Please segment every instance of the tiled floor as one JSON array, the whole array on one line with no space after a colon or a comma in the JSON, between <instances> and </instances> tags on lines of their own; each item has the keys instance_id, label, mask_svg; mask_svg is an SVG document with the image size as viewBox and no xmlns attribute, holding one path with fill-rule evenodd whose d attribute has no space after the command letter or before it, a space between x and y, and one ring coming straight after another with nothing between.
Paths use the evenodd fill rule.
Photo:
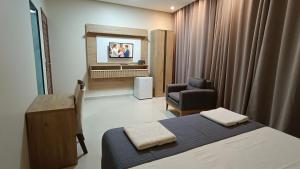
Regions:
<instances>
[{"instance_id":1,"label":"tiled floor","mask_svg":"<svg viewBox=\"0 0 300 169\"><path fill-rule=\"evenodd\" d=\"M132 96L128 95L121 96L103 97L102 98L90 100L85 100L83 119L84 134L86 141L85 140L89 153L81 157L78 161L78 165L74 167L67 169L101 169L101 138L104 132L112 128L127 126L133 124L155 121L163 119L175 117L175 115L168 111L165 111L165 100L163 97L144 100L139 100ZM78 153L82 155L82 151L78 143Z\"/></svg>"}]
</instances>

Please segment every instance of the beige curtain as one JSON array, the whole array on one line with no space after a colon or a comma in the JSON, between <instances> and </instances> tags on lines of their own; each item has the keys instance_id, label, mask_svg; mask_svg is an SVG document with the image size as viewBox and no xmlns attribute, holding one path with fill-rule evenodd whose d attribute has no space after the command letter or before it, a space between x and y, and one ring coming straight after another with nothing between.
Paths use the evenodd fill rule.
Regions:
<instances>
[{"instance_id":1,"label":"beige curtain","mask_svg":"<svg viewBox=\"0 0 300 169\"><path fill-rule=\"evenodd\" d=\"M300 13L299 9L300 5L300 0L274 0L264 4L268 9L263 33L263 39L255 73L251 90L249 104L247 108L247 114L251 117L270 126L300 137L300 127L299 123L300 119L300 40Z\"/></svg>"},{"instance_id":2,"label":"beige curtain","mask_svg":"<svg viewBox=\"0 0 300 169\"><path fill-rule=\"evenodd\" d=\"M183 16L176 13L176 19L177 47L182 47L184 43L188 42L192 44L196 41L188 37L196 37L196 40L201 43L199 55L195 55L195 51L182 52L185 48L177 49L176 58L176 76L178 82L186 82L189 76L200 76L213 81L215 86L218 91L218 105L228 108L237 112L249 115L251 118L275 128L282 130L300 137L300 126L297 124L300 119L300 103L297 99L300 95L299 89L300 85L300 13L298 8L300 5L300 1L296 0L218 0L209 8L215 10L215 13L211 12L206 12L206 17L213 21L204 21L194 18L186 19L191 15L184 15L186 20L197 20L201 26L200 28L192 28L203 31L202 27L209 23L213 29L203 29L207 32L202 32L202 36L191 35L187 36L185 34L181 35L182 28L187 29L191 27L185 27L186 23L180 22ZM190 8L185 8L180 11L188 13ZM197 47L187 49L191 50L198 49ZM209 3L204 1L199 1L199 3ZM190 61L194 57L201 57ZM189 62L188 66L182 63ZM201 62L194 61L199 59Z\"/></svg>"},{"instance_id":3,"label":"beige curtain","mask_svg":"<svg viewBox=\"0 0 300 169\"><path fill-rule=\"evenodd\" d=\"M205 56L211 47L207 42L213 34L216 3L216 0L200 0L182 9L175 13L175 19L176 45L176 56L175 81L178 83L182 83L187 81L189 77L200 77L202 74Z\"/></svg>"},{"instance_id":4,"label":"beige curtain","mask_svg":"<svg viewBox=\"0 0 300 169\"><path fill-rule=\"evenodd\" d=\"M259 33L264 29L261 22L264 22L265 18L258 10L262 7L259 0L218 0L213 41L213 46L211 55L204 56L207 57L203 74L204 78L213 80L218 91L218 105L226 107L238 112L245 113L249 98L249 94L251 87L254 69L259 56L260 44L262 40L262 35Z\"/></svg>"}]
</instances>

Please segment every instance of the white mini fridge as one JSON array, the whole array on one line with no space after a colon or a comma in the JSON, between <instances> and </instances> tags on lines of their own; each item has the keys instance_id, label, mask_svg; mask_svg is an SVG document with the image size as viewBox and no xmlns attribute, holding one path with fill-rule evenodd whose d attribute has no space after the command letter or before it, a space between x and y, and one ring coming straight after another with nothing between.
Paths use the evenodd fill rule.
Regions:
<instances>
[{"instance_id":1,"label":"white mini fridge","mask_svg":"<svg viewBox=\"0 0 300 169\"><path fill-rule=\"evenodd\" d=\"M135 77L134 82L134 96L139 99L149 99L153 97L153 82L152 77Z\"/></svg>"}]
</instances>

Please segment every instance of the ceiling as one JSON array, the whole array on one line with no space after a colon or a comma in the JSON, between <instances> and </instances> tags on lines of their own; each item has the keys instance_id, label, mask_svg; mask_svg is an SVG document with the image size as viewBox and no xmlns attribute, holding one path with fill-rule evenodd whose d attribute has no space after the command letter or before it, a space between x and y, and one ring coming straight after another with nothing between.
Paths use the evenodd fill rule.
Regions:
<instances>
[{"instance_id":1,"label":"ceiling","mask_svg":"<svg viewBox=\"0 0 300 169\"><path fill-rule=\"evenodd\" d=\"M167 12L172 13L181 8L197 0L98 0L96 1L100 1L112 3L123 5L136 7L154 10ZM170 10L171 6L175 7L174 8L174 10Z\"/></svg>"}]
</instances>

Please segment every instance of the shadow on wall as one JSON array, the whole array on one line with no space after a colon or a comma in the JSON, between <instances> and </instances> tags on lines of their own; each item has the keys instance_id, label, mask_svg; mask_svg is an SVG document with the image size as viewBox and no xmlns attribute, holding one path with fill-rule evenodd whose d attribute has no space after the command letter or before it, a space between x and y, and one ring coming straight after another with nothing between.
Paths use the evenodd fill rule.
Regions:
<instances>
[{"instance_id":1,"label":"shadow on wall","mask_svg":"<svg viewBox=\"0 0 300 169\"><path fill-rule=\"evenodd\" d=\"M20 165L20 169L30 169L29 160L28 146L27 137L26 122L24 117L23 135L22 140L21 154Z\"/></svg>"}]
</instances>

